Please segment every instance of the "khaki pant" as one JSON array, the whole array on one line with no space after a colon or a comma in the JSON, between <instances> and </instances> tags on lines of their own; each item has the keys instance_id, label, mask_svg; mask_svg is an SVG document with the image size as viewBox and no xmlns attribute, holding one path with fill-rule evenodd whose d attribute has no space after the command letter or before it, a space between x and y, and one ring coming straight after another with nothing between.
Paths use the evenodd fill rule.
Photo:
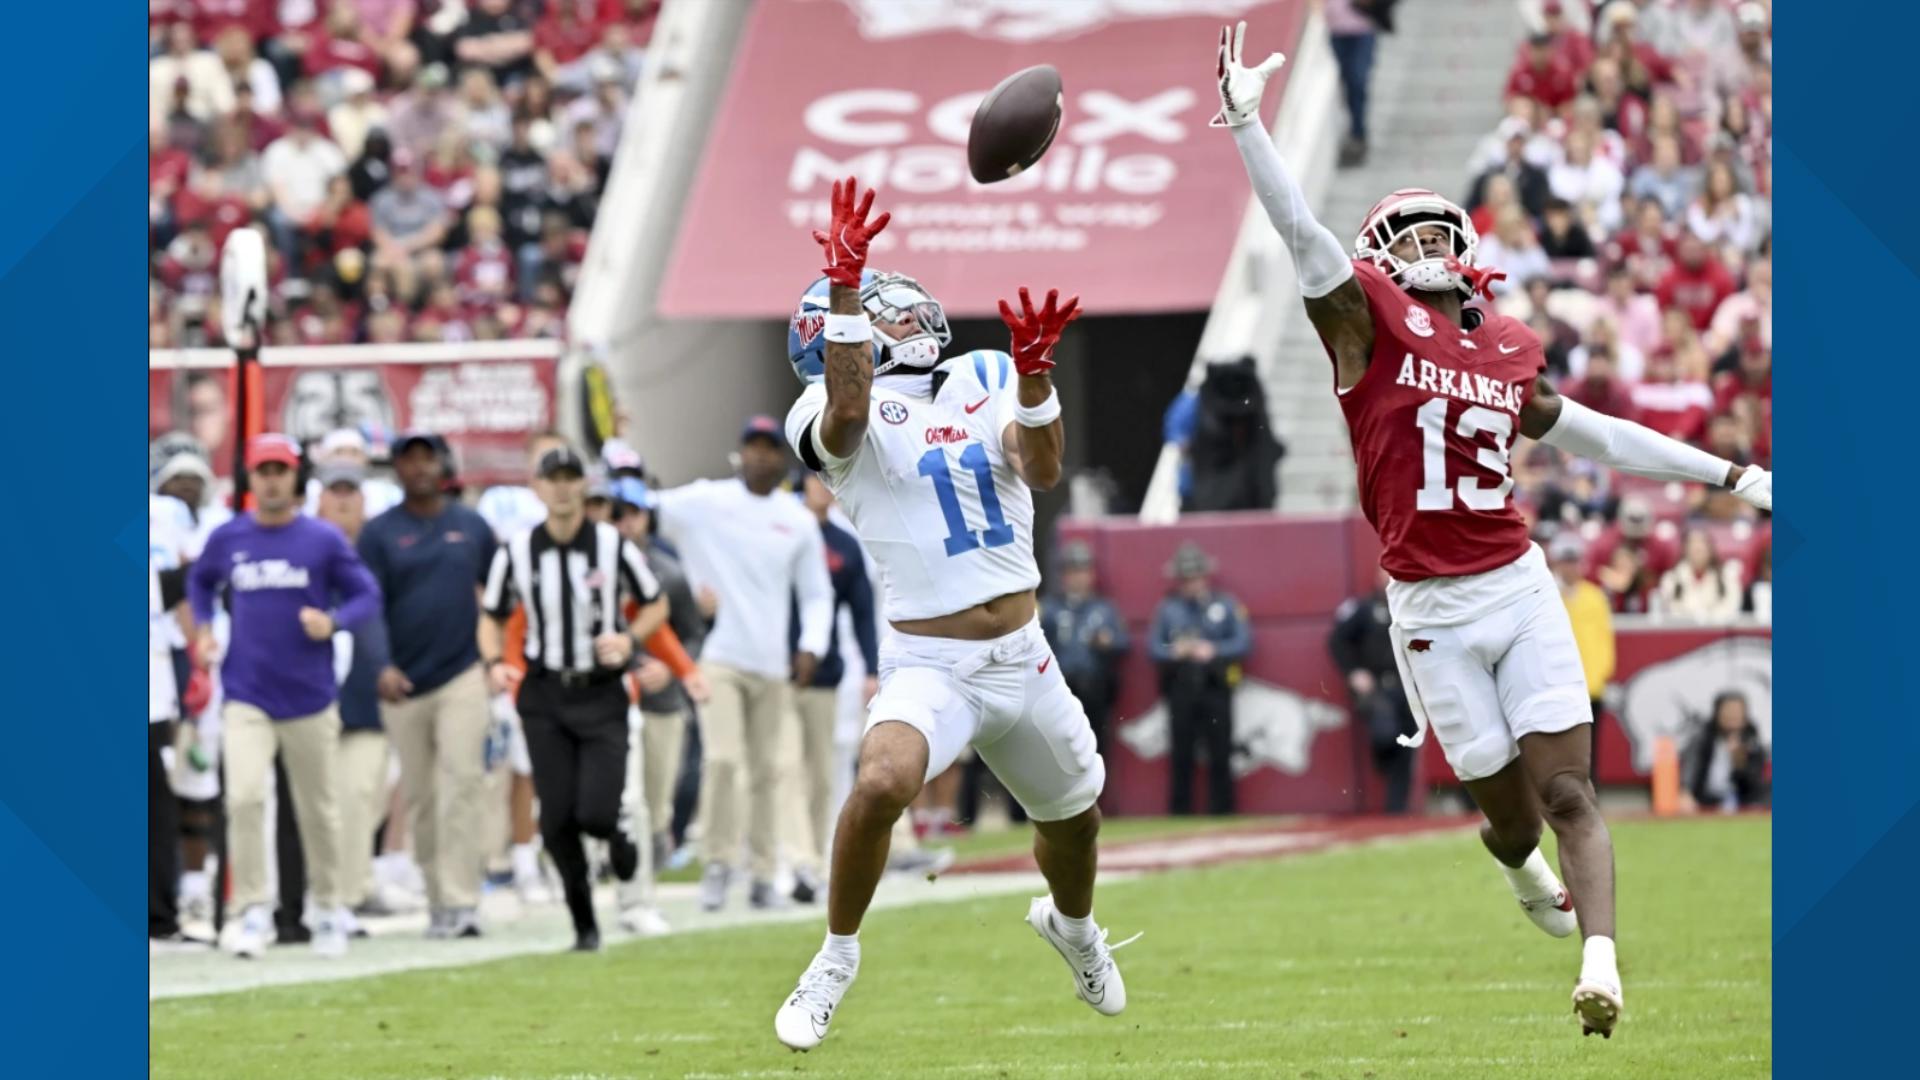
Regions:
<instances>
[{"instance_id":1,"label":"khaki pant","mask_svg":"<svg viewBox=\"0 0 1920 1080\"><path fill-rule=\"evenodd\" d=\"M399 703L382 703L383 723L399 758L415 858L424 876L429 905L434 908L470 908L478 905L483 861L483 826L485 815L485 746L490 720L487 688L478 664L442 686Z\"/></svg>"},{"instance_id":2,"label":"khaki pant","mask_svg":"<svg viewBox=\"0 0 1920 1080\"><path fill-rule=\"evenodd\" d=\"M310 895L315 909L325 912L341 904L340 853L340 816L337 801L336 770L341 722L335 705L305 717L276 721L256 706L228 700L223 707L223 747L227 771L228 857L234 910L269 904L265 804L276 752L282 755L291 792L280 792L278 798L291 797L304 851Z\"/></svg>"},{"instance_id":3,"label":"khaki pant","mask_svg":"<svg viewBox=\"0 0 1920 1080\"><path fill-rule=\"evenodd\" d=\"M386 811L390 751L387 736L380 730L363 729L342 732L336 768L337 797L341 825L340 886L342 903L351 908L365 902L373 887L372 866L373 835Z\"/></svg>"},{"instance_id":4,"label":"khaki pant","mask_svg":"<svg viewBox=\"0 0 1920 1080\"><path fill-rule=\"evenodd\" d=\"M684 750L687 716L685 709L670 713L644 712L640 740L644 745L644 772L642 789L654 833L671 828L674 795Z\"/></svg>"},{"instance_id":5,"label":"khaki pant","mask_svg":"<svg viewBox=\"0 0 1920 1080\"><path fill-rule=\"evenodd\" d=\"M835 756L834 743L838 695L837 688L805 688L794 691L796 719L781 754L783 800L781 811L783 838L796 868L818 874L826 867L825 853L832 831Z\"/></svg>"},{"instance_id":6,"label":"khaki pant","mask_svg":"<svg viewBox=\"0 0 1920 1080\"><path fill-rule=\"evenodd\" d=\"M699 814L704 825L702 856L707 863L733 864L741 842L740 802L747 802L746 838L751 856L750 870L755 881L771 881L775 870L776 818L780 784L780 755L791 699L791 686L786 680L746 672L722 665L704 662L700 665L713 693L701 716L704 761Z\"/></svg>"}]
</instances>

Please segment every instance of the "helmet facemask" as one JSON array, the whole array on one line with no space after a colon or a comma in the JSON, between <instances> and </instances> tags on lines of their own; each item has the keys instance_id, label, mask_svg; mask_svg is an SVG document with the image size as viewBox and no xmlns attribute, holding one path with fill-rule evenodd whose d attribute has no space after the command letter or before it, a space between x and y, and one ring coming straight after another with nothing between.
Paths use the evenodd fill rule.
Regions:
<instances>
[{"instance_id":1,"label":"helmet facemask","mask_svg":"<svg viewBox=\"0 0 1920 1080\"><path fill-rule=\"evenodd\" d=\"M900 274L880 272L861 291L861 303L874 324L874 341L878 349L875 368L876 376L902 370L927 371L939 365L942 351L951 343L952 335L941 304L914 280ZM914 328L901 338L895 339L886 328L910 322Z\"/></svg>"},{"instance_id":2,"label":"helmet facemask","mask_svg":"<svg viewBox=\"0 0 1920 1080\"><path fill-rule=\"evenodd\" d=\"M1466 300L1474 298L1476 284L1464 270L1472 267L1479 237L1470 220L1461 209L1438 195L1407 196L1373 212L1355 243L1355 257L1372 262L1403 288L1429 292L1457 292ZM1422 227L1440 228L1448 235L1450 254L1428 257L1416 234ZM1403 259L1391 250L1403 239L1411 237L1421 255L1413 260Z\"/></svg>"}]
</instances>

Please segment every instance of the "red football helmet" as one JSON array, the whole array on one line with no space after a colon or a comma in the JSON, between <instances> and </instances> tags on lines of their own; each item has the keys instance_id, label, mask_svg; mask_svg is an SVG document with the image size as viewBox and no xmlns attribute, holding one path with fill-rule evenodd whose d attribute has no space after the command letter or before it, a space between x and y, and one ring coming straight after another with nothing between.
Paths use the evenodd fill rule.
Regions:
<instances>
[{"instance_id":1,"label":"red football helmet","mask_svg":"<svg viewBox=\"0 0 1920 1080\"><path fill-rule=\"evenodd\" d=\"M1471 299L1479 288L1481 275L1473 272L1478 237L1469 215L1458 205L1429 189L1408 188L1394 191L1375 204L1366 217L1354 249L1355 257L1372 262L1403 287L1434 292L1459 291L1464 299ZM1452 241L1452 257L1403 260L1390 251L1395 244L1418 226L1435 224L1450 233Z\"/></svg>"}]
</instances>

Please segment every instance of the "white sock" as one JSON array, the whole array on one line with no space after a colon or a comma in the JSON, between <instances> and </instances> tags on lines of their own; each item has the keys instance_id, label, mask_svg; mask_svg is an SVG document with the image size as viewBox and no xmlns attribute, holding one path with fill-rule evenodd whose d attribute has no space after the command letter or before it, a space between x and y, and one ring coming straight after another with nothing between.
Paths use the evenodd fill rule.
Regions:
<instances>
[{"instance_id":1,"label":"white sock","mask_svg":"<svg viewBox=\"0 0 1920 1080\"><path fill-rule=\"evenodd\" d=\"M182 899L211 899L211 879L209 874L202 870L190 870L182 874L179 887L179 892Z\"/></svg>"},{"instance_id":2,"label":"white sock","mask_svg":"<svg viewBox=\"0 0 1920 1080\"><path fill-rule=\"evenodd\" d=\"M535 842L513 844L510 856L513 876L517 880L533 880L539 877L538 855L540 848Z\"/></svg>"},{"instance_id":3,"label":"white sock","mask_svg":"<svg viewBox=\"0 0 1920 1080\"><path fill-rule=\"evenodd\" d=\"M1582 975L1602 980L1616 986L1620 983L1617 966L1615 942L1609 937L1595 935L1587 938L1583 947Z\"/></svg>"},{"instance_id":4,"label":"white sock","mask_svg":"<svg viewBox=\"0 0 1920 1080\"><path fill-rule=\"evenodd\" d=\"M1086 917L1078 918L1065 916L1056 909L1052 916L1055 925L1070 943L1083 948L1090 945L1098 938L1099 930L1091 911Z\"/></svg>"},{"instance_id":5,"label":"white sock","mask_svg":"<svg viewBox=\"0 0 1920 1080\"><path fill-rule=\"evenodd\" d=\"M822 952L838 963L850 970L857 969L860 957L860 948L857 932L849 935L839 935L829 932L826 937Z\"/></svg>"},{"instance_id":6,"label":"white sock","mask_svg":"<svg viewBox=\"0 0 1920 1080\"><path fill-rule=\"evenodd\" d=\"M1516 896L1524 900L1536 900L1550 897L1558 890L1558 882L1541 851L1536 847L1520 868L1512 868L1495 860L1509 882Z\"/></svg>"}]
</instances>

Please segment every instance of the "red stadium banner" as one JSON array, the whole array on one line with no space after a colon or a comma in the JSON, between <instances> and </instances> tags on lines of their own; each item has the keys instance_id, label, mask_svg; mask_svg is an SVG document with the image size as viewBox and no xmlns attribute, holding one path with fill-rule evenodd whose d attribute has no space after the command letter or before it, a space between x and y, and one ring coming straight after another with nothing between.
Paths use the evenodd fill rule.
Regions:
<instances>
[{"instance_id":1,"label":"red stadium banner","mask_svg":"<svg viewBox=\"0 0 1920 1080\"><path fill-rule=\"evenodd\" d=\"M1100 589L1117 605L1135 640L1123 667L1108 756L1108 788L1102 806L1114 813L1155 814L1166 812L1168 765L1166 710L1145 642L1156 605L1168 587L1164 566L1180 543L1191 539L1219 562L1214 582L1247 606L1255 642L1235 698L1236 790L1243 813L1341 813L1380 809L1382 790L1370 763L1366 742L1350 718L1345 685L1326 648L1334 611L1345 597L1373 590L1379 543L1360 516L1187 515L1175 526L1148 526L1116 521L1064 521L1060 536L1084 538L1095 550ZM1646 784L1655 737L1672 736L1681 744L1709 714L1714 696L1727 691L1743 693L1764 741L1771 745L1771 632L1765 627L1728 628L1663 625L1623 619L1617 628L1616 673L1601 726L1596 770L1601 784ZM1421 754L1416 792L1456 782L1431 734ZM1204 791L1203 767L1193 789Z\"/></svg>"},{"instance_id":2,"label":"red stadium banner","mask_svg":"<svg viewBox=\"0 0 1920 1080\"><path fill-rule=\"evenodd\" d=\"M830 183L851 174L880 192L876 205L894 214L888 230L875 241L872 265L916 276L956 316L988 316L1022 284L1079 293L1094 314L1188 311L1210 307L1250 194L1232 140L1206 126L1218 107L1214 50L1222 23L1249 18L1252 51L1293 51L1308 7L1304 0L986 0L944 4L864 0L761 0L750 17L657 302L666 316L786 317L820 264L810 231L827 226ZM1052 64L1063 76L1065 108L1061 131L1042 162L1019 177L984 187L970 179L966 164L966 136L977 103L1001 77L1036 64ZM1268 95L1269 117L1285 88Z\"/></svg>"},{"instance_id":3,"label":"red stadium banner","mask_svg":"<svg viewBox=\"0 0 1920 1080\"><path fill-rule=\"evenodd\" d=\"M264 426L308 443L336 427L368 425L391 433L416 427L444 435L455 451L463 482L482 485L525 481L524 443L531 433L554 426L560 348L554 341L529 341L463 345L353 346L265 349L262 358ZM216 472L225 476L231 463L233 354L224 350L189 350L153 354L150 364L149 438L175 429L190 432L208 446Z\"/></svg>"}]
</instances>

